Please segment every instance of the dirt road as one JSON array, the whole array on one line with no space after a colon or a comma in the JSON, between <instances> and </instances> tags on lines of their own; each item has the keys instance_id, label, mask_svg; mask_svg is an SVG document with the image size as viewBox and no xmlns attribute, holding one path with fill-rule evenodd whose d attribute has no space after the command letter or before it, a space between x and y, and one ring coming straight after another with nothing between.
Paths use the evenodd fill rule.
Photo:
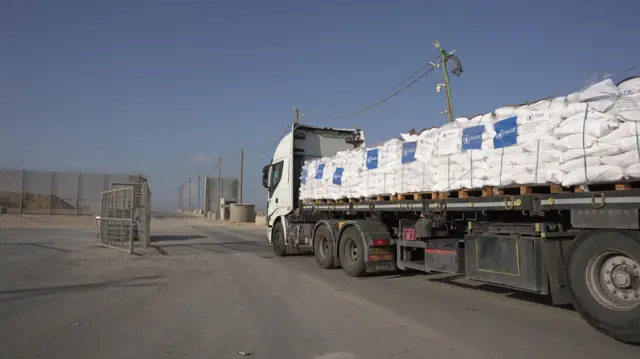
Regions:
<instances>
[{"instance_id":1,"label":"dirt road","mask_svg":"<svg viewBox=\"0 0 640 359\"><path fill-rule=\"evenodd\" d=\"M249 355L255 358L293 359L313 358L334 359L363 358L595 358L640 358L640 348L615 342L589 327L571 310L548 306L529 296L483 287L471 290L466 282L419 274L379 276L361 279L348 278L340 269L324 271L317 268L313 256L275 258L265 240L263 228L211 225L194 218L165 216L154 220L154 249L145 256L131 256L95 245L94 232L88 228L0 228L0 358L235 358Z\"/></svg>"}]
</instances>

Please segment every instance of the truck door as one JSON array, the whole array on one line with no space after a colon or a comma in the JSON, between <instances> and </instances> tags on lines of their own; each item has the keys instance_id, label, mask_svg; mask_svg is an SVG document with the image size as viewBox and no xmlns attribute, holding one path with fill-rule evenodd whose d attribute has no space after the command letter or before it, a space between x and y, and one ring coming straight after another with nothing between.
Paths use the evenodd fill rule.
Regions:
<instances>
[{"instance_id":1,"label":"truck door","mask_svg":"<svg viewBox=\"0 0 640 359\"><path fill-rule=\"evenodd\" d=\"M291 208L291 197L289 189L290 184L287 176L288 170L289 157L275 161L270 167L269 176L269 185L268 190L269 196L267 208L268 222L269 227L271 227L276 218L288 214Z\"/></svg>"}]
</instances>

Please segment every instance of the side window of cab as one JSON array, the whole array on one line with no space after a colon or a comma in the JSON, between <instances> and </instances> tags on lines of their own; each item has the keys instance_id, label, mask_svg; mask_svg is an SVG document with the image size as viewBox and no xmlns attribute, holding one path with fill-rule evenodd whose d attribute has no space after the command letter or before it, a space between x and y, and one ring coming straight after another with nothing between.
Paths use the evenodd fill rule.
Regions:
<instances>
[{"instance_id":1,"label":"side window of cab","mask_svg":"<svg viewBox=\"0 0 640 359\"><path fill-rule=\"evenodd\" d=\"M280 161L276 163L275 163L271 166L271 170L269 184L269 195L271 196L281 180L284 161Z\"/></svg>"}]
</instances>

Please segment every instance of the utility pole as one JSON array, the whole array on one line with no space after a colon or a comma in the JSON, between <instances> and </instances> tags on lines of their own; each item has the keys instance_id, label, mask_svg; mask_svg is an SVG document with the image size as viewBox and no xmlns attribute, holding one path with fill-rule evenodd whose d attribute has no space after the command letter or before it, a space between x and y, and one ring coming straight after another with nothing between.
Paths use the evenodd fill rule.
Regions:
<instances>
[{"instance_id":1,"label":"utility pole","mask_svg":"<svg viewBox=\"0 0 640 359\"><path fill-rule=\"evenodd\" d=\"M178 205L178 210L181 211L182 209L182 183L179 188Z\"/></svg>"},{"instance_id":2,"label":"utility pole","mask_svg":"<svg viewBox=\"0 0 640 359\"><path fill-rule=\"evenodd\" d=\"M450 86L449 73L447 65L447 60L454 60L456 63L456 67L452 71L453 75L459 76L462 72L462 67L460 61L457 56L453 55L455 50L449 53L443 48L437 40L433 42L434 47L439 50L441 59L437 64L431 63L431 65L437 68L442 64L445 84L436 86L439 93L441 91L441 87L445 87L446 98L447 104L447 108L448 122L454 122L454 116L452 104L451 99L451 90Z\"/></svg>"},{"instance_id":3,"label":"utility pole","mask_svg":"<svg viewBox=\"0 0 640 359\"><path fill-rule=\"evenodd\" d=\"M243 203L243 165L244 155L244 151L245 150L241 149L240 162L240 168L239 187L239 203Z\"/></svg>"},{"instance_id":4,"label":"utility pole","mask_svg":"<svg viewBox=\"0 0 640 359\"><path fill-rule=\"evenodd\" d=\"M219 219L223 219L224 218L221 213L220 202L221 204L222 192L222 176L221 171L222 161L222 157L219 157L218 164L218 175L217 188L218 194L217 199L217 203L215 203L216 209L217 218Z\"/></svg>"},{"instance_id":5,"label":"utility pole","mask_svg":"<svg viewBox=\"0 0 640 359\"><path fill-rule=\"evenodd\" d=\"M189 178L188 183L188 210L190 211L192 209L191 204L192 191L191 190L191 178Z\"/></svg>"},{"instance_id":6,"label":"utility pole","mask_svg":"<svg viewBox=\"0 0 640 359\"><path fill-rule=\"evenodd\" d=\"M201 196L201 182L200 184L201 179L201 175L199 174L198 173L197 190L197 209L198 209L202 208L200 206L201 200L200 202Z\"/></svg>"},{"instance_id":7,"label":"utility pole","mask_svg":"<svg viewBox=\"0 0 640 359\"><path fill-rule=\"evenodd\" d=\"M297 107L293 107L293 108L295 112L295 120L294 124L297 125L298 125L299 121L301 120L303 116Z\"/></svg>"},{"instance_id":8,"label":"utility pole","mask_svg":"<svg viewBox=\"0 0 640 359\"><path fill-rule=\"evenodd\" d=\"M184 210L184 193L185 187L184 183L182 183L180 189L181 187L180 194L180 209L181 211Z\"/></svg>"}]
</instances>

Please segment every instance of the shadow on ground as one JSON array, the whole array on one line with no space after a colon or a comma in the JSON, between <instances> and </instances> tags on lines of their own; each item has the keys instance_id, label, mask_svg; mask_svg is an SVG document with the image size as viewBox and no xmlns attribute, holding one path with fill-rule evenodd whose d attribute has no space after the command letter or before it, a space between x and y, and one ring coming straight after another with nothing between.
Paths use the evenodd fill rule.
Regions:
<instances>
[{"instance_id":1,"label":"shadow on ground","mask_svg":"<svg viewBox=\"0 0 640 359\"><path fill-rule=\"evenodd\" d=\"M207 238L203 235L152 235L151 238L151 242L155 242L176 241L185 241L195 239Z\"/></svg>"},{"instance_id":2,"label":"shadow on ground","mask_svg":"<svg viewBox=\"0 0 640 359\"><path fill-rule=\"evenodd\" d=\"M465 283L465 274L448 274L438 273L428 274L423 272L411 270L404 271L386 272L370 274L366 277L358 278L360 280L368 280L377 278L386 279L398 279L417 276L424 276L426 281L454 286L460 288L502 295L514 299L573 311L573 306L569 304L565 305L554 305L550 296L527 292L517 290L488 284L484 284L477 282Z\"/></svg>"},{"instance_id":3,"label":"shadow on ground","mask_svg":"<svg viewBox=\"0 0 640 359\"><path fill-rule=\"evenodd\" d=\"M210 242L188 243L179 243L157 244L152 246L159 254L164 255L198 254L204 254L204 252L224 254L237 252L244 253L254 253L269 252L271 249L271 245L263 241L232 241L230 242ZM195 252L181 252L172 251L172 249L190 249Z\"/></svg>"},{"instance_id":4,"label":"shadow on ground","mask_svg":"<svg viewBox=\"0 0 640 359\"><path fill-rule=\"evenodd\" d=\"M572 305L555 305L553 304L550 296L516 290L508 288L487 284L469 284L459 281L466 276L463 274L456 274L443 277L427 279L432 282L441 283L466 289L477 290L485 292L503 295L510 298L544 305L551 306L573 311L574 309Z\"/></svg>"},{"instance_id":5,"label":"shadow on ground","mask_svg":"<svg viewBox=\"0 0 640 359\"><path fill-rule=\"evenodd\" d=\"M67 253L71 253L75 251L48 245L44 243L28 243L24 242L26 243L0 243L0 246L31 246L31 247L43 249L55 251Z\"/></svg>"},{"instance_id":6,"label":"shadow on ground","mask_svg":"<svg viewBox=\"0 0 640 359\"><path fill-rule=\"evenodd\" d=\"M131 288L136 287L138 288L143 287L156 286L160 283L154 281L165 277L160 275L149 275L117 280L113 280L100 282L65 285L7 290L0 290L0 303L24 299L28 299L41 296L59 294L75 293L112 287Z\"/></svg>"}]
</instances>

